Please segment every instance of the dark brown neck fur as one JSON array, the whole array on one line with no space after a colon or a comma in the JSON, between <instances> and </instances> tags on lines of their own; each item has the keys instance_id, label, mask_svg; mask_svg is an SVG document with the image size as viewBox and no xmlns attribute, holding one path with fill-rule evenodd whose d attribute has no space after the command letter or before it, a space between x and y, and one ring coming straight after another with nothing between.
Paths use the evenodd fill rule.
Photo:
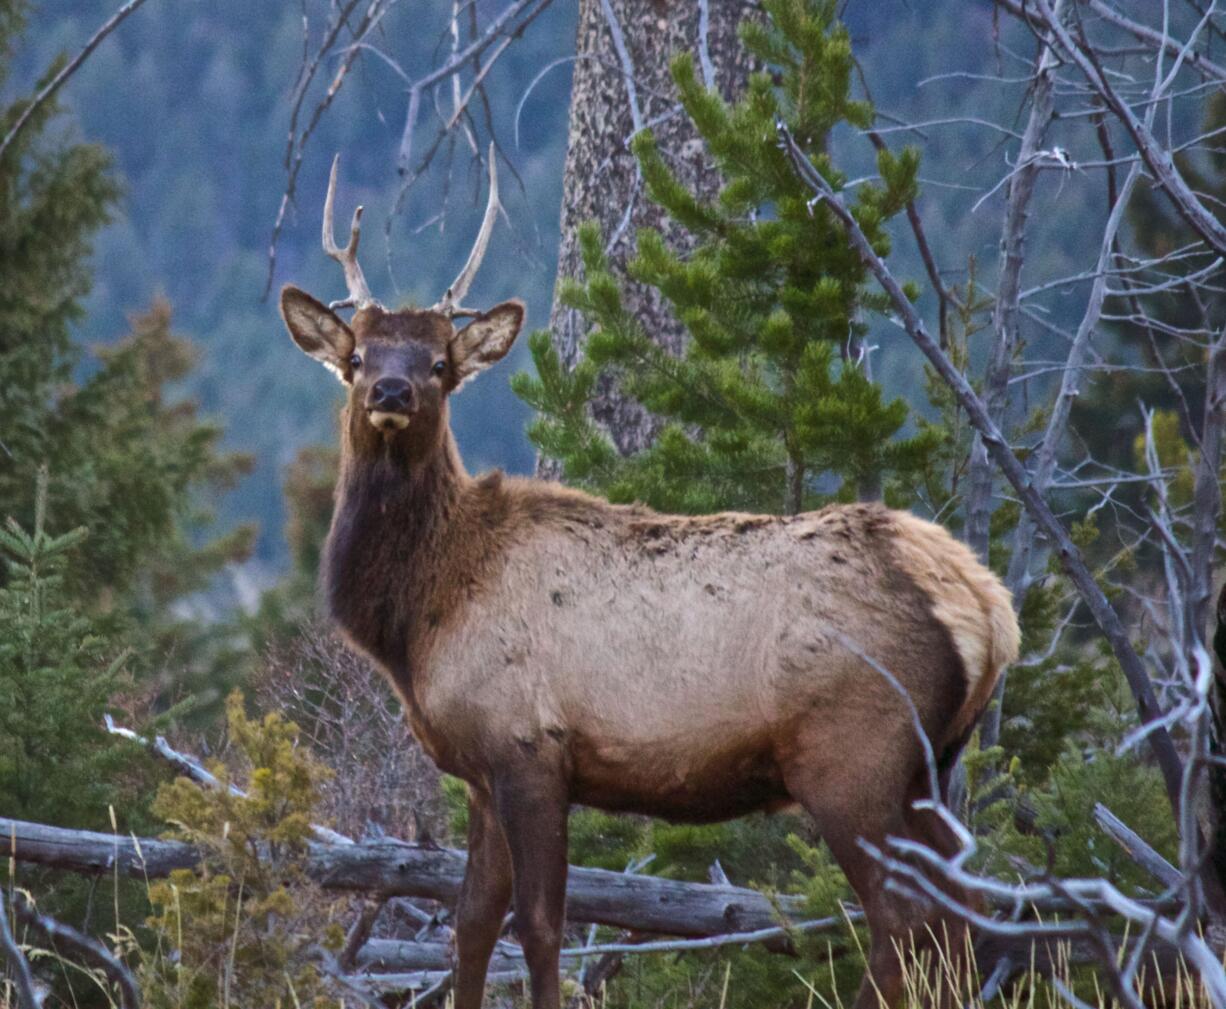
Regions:
<instances>
[{"instance_id":1,"label":"dark brown neck fur","mask_svg":"<svg viewBox=\"0 0 1226 1009\"><path fill-rule=\"evenodd\" d=\"M410 452L407 437L387 439L368 424L362 411L349 409L341 421L345 431L333 521L324 551L323 578L328 610L353 643L372 656L408 688L414 645L439 619L438 609L457 565L451 545L465 542L465 533L459 529L474 482L465 471L445 421L438 430L436 445L426 453Z\"/></svg>"}]
</instances>

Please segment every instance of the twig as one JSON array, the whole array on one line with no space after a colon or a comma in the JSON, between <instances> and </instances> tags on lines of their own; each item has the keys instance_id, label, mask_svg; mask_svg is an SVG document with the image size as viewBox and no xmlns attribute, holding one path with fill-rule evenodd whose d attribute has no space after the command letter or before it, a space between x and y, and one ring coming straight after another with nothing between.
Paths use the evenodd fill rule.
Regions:
<instances>
[{"instance_id":1,"label":"twig","mask_svg":"<svg viewBox=\"0 0 1226 1009\"><path fill-rule=\"evenodd\" d=\"M540 3L532 18L547 6L550 0L516 0L506 7L490 25L480 38L476 39L462 50L453 54L447 62L413 83L409 93L409 103L398 155L399 170L403 174L410 170L412 159L412 135L416 126L421 94L424 90L456 73L473 58L480 55L500 35L505 32L508 24L523 11L534 3Z\"/></svg>"},{"instance_id":2,"label":"twig","mask_svg":"<svg viewBox=\"0 0 1226 1009\"><path fill-rule=\"evenodd\" d=\"M881 258L874 251L854 217L800 149L782 122L777 129L799 175L814 190L818 201L827 207L843 224L854 248L886 293L904 329L953 392L993 458L1037 524L1055 544L1060 561L1114 651L1132 691L1143 724L1156 723L1163 715L1148 675L1117 614L1086 565L1077 546L1044 499L1031 488L1026 471L988 414L983 402L929 334L921 318ZM1178 816L1183 766L1169 733L1164 727L1157 727L1148 738L1162 774L1170 803Z\"/></svg>"},{"instance_id":3,"label":"twig","mask_svg":"<svg viewBox=\"0 0 1226 1009\"><path fill-rule=\"evenodd\" d=\"M717 948L730 945L747 945L765 942L795 934L834 930L845 926L848 921L862 920L862 912L850 910L845 914L798 922L794 924L761 929L748 932L732 933L696 939L667 940L637 944L631 943L611 943L565 948L559 952L562 958L575 958L612 953L625 955L629 954L682 951ZM510 954L523 957L521 952Z\"/></svg>"},{"instance_id":4,"label":"twig","mask_svg":"<svg viewBox=\"0 0 1226 1009\"><path fill-rule=\"evenodd\" d=\"M1151 49L1177 56L1181 47L1168 35L1156 31L1145 25L1128 18L1103 0L1089 0L1089 7L1098 16L1135 37ZM1203 53L1191 52L1187 58L1188 64L1203 74L1226 83L1226 67L1207 58ZM1040 17L1029 0L995 0L999 5L1014 16L1033 25L1040 25Z\"/></svg>"},{"instance_id":5,"label":"twig","mask_svg":"<svg viewBox=\"0 0 1226 1009\"><path fill-rule=\"evenodd\" d=\"M1183 220L1219 254L1226 255L1226 227L1204 205L1184 179L1169 153L1120 96L1099 64L1097 57L1088 43L1075 41L1052 10L1047 0L1033 0L1038 11L1070 57L1078 66L1089 83L1127 130L1143 160ZM1181 57L1187 47L1179 49Z\"/></svg>"},{"instance_id":6,"label":"twig","mask_svg":"<svg viewBox=\"0 0 1226 1009\"><path fill-rule=\"evenodd\" d=\"M378 900L366 901L357 919L349 930L344 946L337 957L337 964L342 972L349 973L354 969L358 954L370 937L373 927L386 901L386 897Z\"/></svg>"},{"instance_id":7,"label":"twig","mask_svg":"<svg viewBox=\"0 0 1226 1009\"><path fill-rule=\"evenodd\" d=\"M79 68L97 47L118 25L143 4L146 0L129 0L96 31L76 57L63 67L57 75L41 90L24 110L0 143L0 160L35 113Z\"/></svg>"},{"instance_id":8,"label":"twig","mask_svg":"<svg viewBox=\"0 0 1226 1009\"><path fill-rule=\"evenodd\" d=\"M9 900L2 901L6 906L0 907L0 948L3 948L6 962L15 979L19 1009L41 1009L41 1002L28 961L17 944L10 929L8 918L8 910ZM4 891L0 890L0 896L5 896Z\"/></svg>"},{"instance_id":9,"label":"twig","mask_svg":"<svg viewBox=\"0 0 1226 1009\"><path fill-rule=\"evenodd\" d=\"M710 53L709 41L710 25L710 0L698 0L699 11L698 42L699 59L703 78L704 85L709 91L716 88L716 76Z\"/></svg>"},{"instance_id":10,"label":"twig","mask_svg":"<svg viewBox=\"0 0 1226 1009\"><path fill-rule=\"evenodd\" d=\"M141 1001L135 978L125 964L98 941L51 917L40 914L32 905L20 899L15 903L16 915L20 921L56 944L66 947L83 959L96 965L114 982L119 991L123 1009L139 1009Z\"/></svg>"},{"instance_id":11,"label":"twig","mask_svg":"<svg viewBox=\"0 0 1226 1009\"><path fill-rule=\"evenodd\" d=\"M938 297L939 320L938 325L940 345L943 350L948 350L949 343L948 320L948 311L951 304L956 310L963 307L959 300L945 284L935 260L914 200L909 200L906 205L906 213L916 244L930 281ZM883 151L889 149L877 131L868 131L868 136L875 149Z\"/></svg>"},{"instance_id":12,"label":"twig","mask_svg":"<svg viewBox=\"0 0 1226 1009\"><path fill-rule=\"evenodd\" d=\"M120 736L149 749L176 768L186 777L209 788L220 788L222 783L195 758L172 748L160 734L152 742L129 729L117 725L109 714L104 714L104 726L109 733ZM344 845L354 845L353 839L319 824L312 824L311 828L317 839L325 843ZM247 798L247 793L231 782L228 786L230 794L239 798Z\"/></svg>"},{"instance_id":13,"label":"twig","mask_svg":"<svg viewBox=\"0 0 1226 1009\"><path fill-rule=\"evenodd\" d=\"M1058 61L1049 44L1044 40L1038 58L1028 119L1019 147L1018 167L1010 178L1000 242L1000 268L992 319L995 342L985 371L983 397L987 415L996 427L1004 426L1008 382L1018 338L1018 313L1028 213L1038 175L1036 153L1041 147L1053 115L1054 74ZM994 478L982 437L976 434L972 448L967 479L966 532L968 545L984 563L988 558L989 526ZM994 745L998 731L999 696L986 717L985 745Z\"/></svg>"}]
</instances>

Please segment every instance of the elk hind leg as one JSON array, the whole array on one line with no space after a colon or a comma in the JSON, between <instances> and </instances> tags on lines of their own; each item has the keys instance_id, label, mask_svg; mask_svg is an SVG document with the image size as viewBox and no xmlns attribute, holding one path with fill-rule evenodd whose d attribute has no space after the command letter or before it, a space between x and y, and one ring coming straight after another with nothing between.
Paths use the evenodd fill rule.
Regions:
<instances>
[{"instance_id":1,"label":"elk hind leg","mask_svg":"<svg viewBox=\"0 0 1226 1009\"><path fill-rule=\"evenodd\" d=\"M908 836L904 805L907 783L914 769L904 765L914 747L876 748L872 756L863 753L863 740L873 737L869 734L831 748L829 738L821 749L835 757L826 761L813 752L785 768L785 782L791 796L806 809L860 901L871 936L867 967L853 1009L878 1009L900 1005L905 988L905 963L916 936L924 931L925 911L917 904L884 889L884 871L863 846L864 841L883 851L887 836ZM867 780L861 780L856 771L867 771ZM859 752L856 760L847 761L847 755Z\"/></svg>"}]
</instances>

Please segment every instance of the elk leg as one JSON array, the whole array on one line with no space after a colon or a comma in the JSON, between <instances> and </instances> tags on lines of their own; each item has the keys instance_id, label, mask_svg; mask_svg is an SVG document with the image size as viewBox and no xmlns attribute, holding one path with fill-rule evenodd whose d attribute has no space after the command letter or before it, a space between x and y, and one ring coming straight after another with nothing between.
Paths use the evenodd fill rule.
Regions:
<instances>
[{"instance_id":1,"label":"elk leg","mask_svg":"<svg viewBox=\"0 0 1226 1009\"><path fill-rule=\"evenodd\" d=\"M458 962L455 978L455 1009L479 1009L482 1002L489 960L501 930L502 922L510 903L512 875L509 851L491 799L485 792L469 787L468 862L456 909L456 938Z\"/></svg>"},{"instance_id":2,"label":"elk leg","mask_svg":"<svg viewBox=\"0 0 1226 1009\"><path fill-rule=\"evenodd\" d=\"M513 893L516 929L523 947L530 978L533 1009L560 1009L559 954L564 928L567 864L567 796L562 775L535 770L525 773L509 773L495 788L496 808L509 846L513 871Z\"/></svg>"},{"instance_id":3,"label":"elk leg","mask_svg":"<svg viewBox=\"0 0 1226 1009\"><path fill-rule=\"evenodd\" d=\"M862 780L838 755L857 751L855 737L832 741L828 733L821 746L801 747L800 753L783 772L788 793L813 817L818 831L849 881L864 911L871 941L866 972L853 1009L879 1009L900 1004L904 989L903 965L897 948L909 949L914 932L923 927L923 915L915 905L883 890L883 870L860 844L861 839L883 849L886 836L905 836L904 797L912 770L904 765L907 748L883 748L872 756L863 753L862 740L872 738L872 732L864 731L857 736L861 742L857 767L872 767L872 781Z\"/></svg>"}]
</instances>

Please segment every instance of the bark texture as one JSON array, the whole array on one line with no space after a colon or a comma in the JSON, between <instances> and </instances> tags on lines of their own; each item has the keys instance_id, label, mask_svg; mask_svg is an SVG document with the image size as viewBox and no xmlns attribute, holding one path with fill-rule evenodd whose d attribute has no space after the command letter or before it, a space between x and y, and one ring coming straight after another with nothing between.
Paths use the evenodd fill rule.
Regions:
<instances>
[{"instance_id":1,"label":"bark texture","mask_svg":"<svg viewBox=\"0 0 1226 1009\"><path fill-rule=\"evenodd\" d=\"M772 900L757 891L735 886L692 883L571 866L567 886L567 917L574 922L605 924L634 931L696 936L751 931L780 925L781 915L798 921L803 915L803 898L784 895ZM465 873L466 855L461 851L388 840L355 844L312 843L306 866L307 875L326 890L427 898L453 904ZM192 845L177 841L124 837L0 818L0 849L22 862L89 874L117 872L138 879L165 877L174 869L195 868L201 856ZM376 947L386 956L391 947Z\"/></svg>"},{"instance_id":2,"label":"bark texture","mask_svg":"<svg viewBox=\"0 0 1226 1009\"><path fill-rule=\"evenodd\" d=\"M624 265L633 255L636 231L646 225L660 230L672 247L683 250L693 244L645 195L629 142L638 128L649 127L657 139L662 155L681 181L697 193L708 196L718 191L719 176L711 167L699 138L679 105L669 66L674 54L692 51L698 67L712 69L715 85L726 99L741 91L752 66L737 37L737 25L755 9L747 0L581 0L571 101L562 206L558 280L583 276L577 231L584 221L599 221L614 270L625 279ZM648 446L656 431L650 416L610 387L601 388L592 412L624 455ZM657 293L633 283L623 283L625 303L653 339L675 354L683 348L684 331ZM549 325L555 347L568 367L574 363L589 328L581 314L560 304L556 291ZM541 474L556 475L548 462L542 459Z\"/></svg>"}]
</instances>

